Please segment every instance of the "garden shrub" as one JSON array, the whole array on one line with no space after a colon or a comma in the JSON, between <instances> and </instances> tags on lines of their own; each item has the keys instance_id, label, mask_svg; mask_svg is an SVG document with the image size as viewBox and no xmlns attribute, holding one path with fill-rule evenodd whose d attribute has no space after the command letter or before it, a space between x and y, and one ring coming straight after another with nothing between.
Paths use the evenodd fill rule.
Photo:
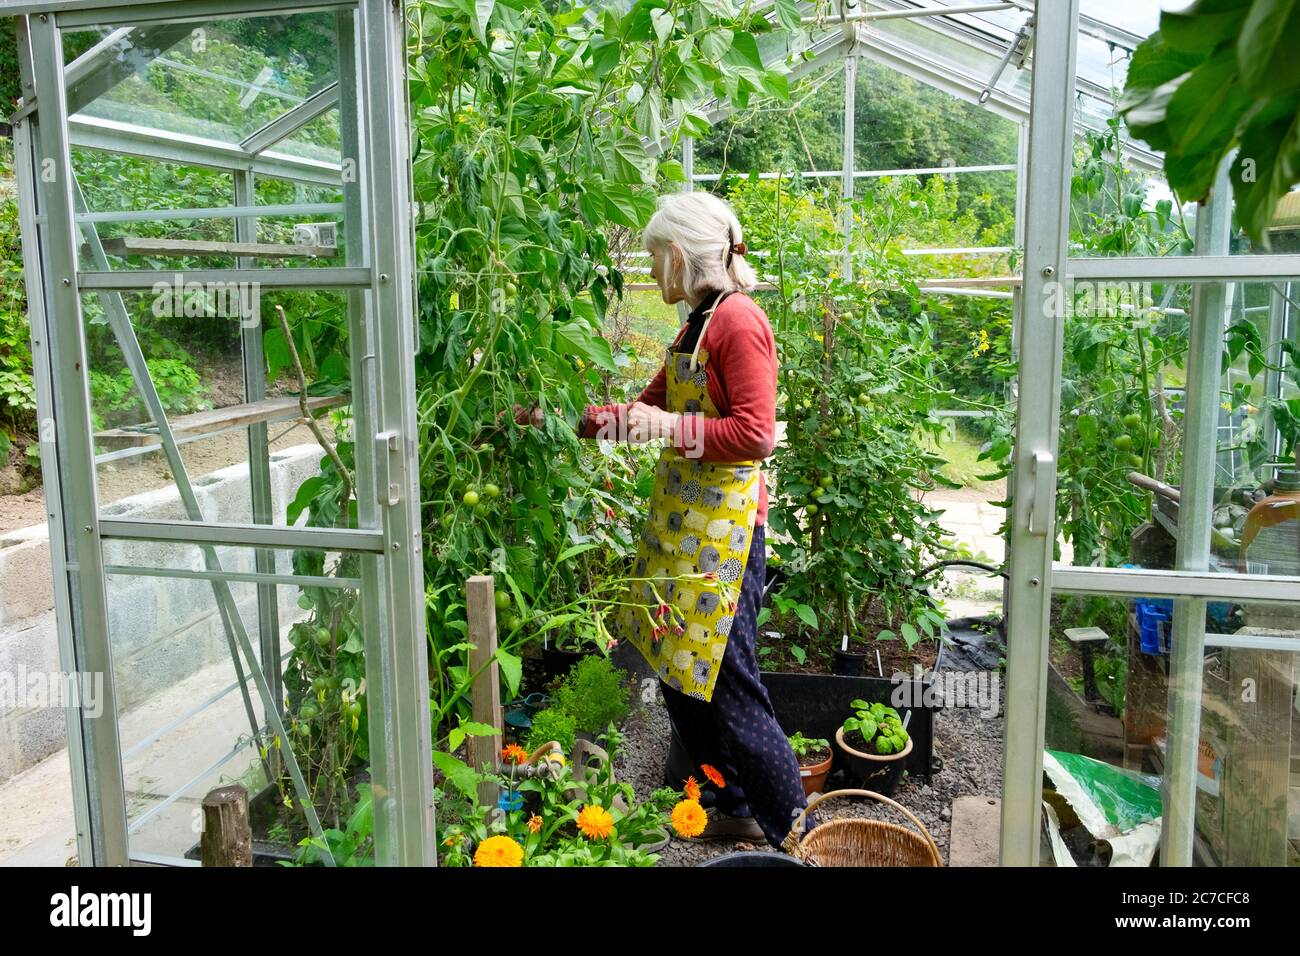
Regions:
<instances>
[{"instance_id":1,"label":"garden shrub","mask_svg":"<svg viewBox=\"0 0 1300 956\"><path fill-rule=\"evenodd\" d=\"M574 666L555 693L552 706L573 717L576 730L581 732L598 733L604 731L610 723L619 724L628 714L628 691L623 683L627 675L623 670L614 668L610 660L602 655L585 656Z\"/></svg>"},{"instance_id":2,"label":"garden shrub","mask_svg":"<svg viewBox=\"0 0 1300 956\"><path fill-rule=\"evenodd\" d=\"M565 753L571 752L576 738L576 724L573 716L556 707L552 706L544 709L534 715L525 746L531 752L552 740L558 742Z\"/></svg>"}]
</instances>

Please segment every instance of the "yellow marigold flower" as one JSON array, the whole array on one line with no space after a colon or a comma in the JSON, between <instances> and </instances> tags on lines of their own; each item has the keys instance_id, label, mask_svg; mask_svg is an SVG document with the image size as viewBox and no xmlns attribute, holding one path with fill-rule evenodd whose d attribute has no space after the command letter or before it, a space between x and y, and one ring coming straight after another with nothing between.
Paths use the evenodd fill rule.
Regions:
<instances>
[{"instance_id":1,"label":"yellow marigold flower","mask_svg":"<svg viewBox=\"0 0 1300 956\"><path fill-rule=\"evenodd\" d=\"M474 865L480 867L522 867L524 852L522 847L508 835L494 835L481 842L474 854Z\"/></svg>"},{"instance_id":2,"label":"yellow marigold flower","mask_svg":"<svg viewBox=\"0 0 1300 956\"><path fill-rule=\"evenodd\" d=\"M528 821L527 825L530 832L535 833L539 833L543 826L543 820L541 816L536 814L533 814Z\"/></svg>"},{"instance_id":3,"label":"yellow marigold flower","mask_svg":"<svg viewBox=\"0 0 1300 956\"><path fill-rule=\"evenodd\" d=\"M684 787L684 792L687 799L697 801L700 799L701 793L699 784L693 775L687 778Z\"/></svg>"},{"instance_id":4,"label":"yellow marigold flower","mask_svg":"<svg viewBox=\"0 0 1300 956\"><path fill-rule=\"evenodd\" d=\"M590 805L585 807L578 813L577 825L582 834L587 838L592 840L608 838L613 831L613 818L606 809L596 805Z\"/></svg>"},{"instance_id":5,"label":"yellow marigold flower","mask_svg":"<svg viewBox=\"0 0 1300 956\"><path fill-rule=\"evenodd\" d=\"M684 838L698 837L704 830L707 823L707 815L700 803L694 799L687 799L681 801L674 806L671 815L671 820L675 833Z\"/></svg>"},{"instance_id":6,"label":"yellow marigold flower","mask_svg":"<svg viewBox=\"0 0 1300 956\"><path fill-rule=\"evenodd\" d=\"M526 762L529 756L526 750L517 744L510 744L503 749L501 753L502 759L508 763L518 764L522 764Z\"/></svg>"},{"instance_id":7,"label":"yellow marigold flower","mask_svg":"<svg viewBox=\"0 0 1300 956\"><path fill-rule=\"evenodd\" d=\"M701 764L701 770L707 779L715 786L722 788L726 787L725 779L719 771L711 765L707 764Z\"/></svg>"}]
</instances>

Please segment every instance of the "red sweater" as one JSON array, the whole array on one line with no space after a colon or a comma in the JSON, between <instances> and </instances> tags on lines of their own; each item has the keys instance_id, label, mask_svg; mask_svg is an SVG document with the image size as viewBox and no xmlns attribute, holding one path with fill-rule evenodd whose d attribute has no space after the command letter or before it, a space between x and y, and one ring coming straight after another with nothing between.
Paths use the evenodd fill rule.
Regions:
<instances>
[{"instance_id":1,"label":"red sweater","mask_svg":"<svg viewBox=\"0 0 1300 956\"><path fill-rule=\"evenodd\" d=\"M721 417L710 419L695 415L684 415L677 449L687 455L687 448L695 450L703 460L721 462L756 461L768 458L774 447L776 430L775 415L777 368L777 355L773 333L764 311L748 296L740 292L728 295L715 311L699 346L709 354L705 367L708 393ZM624 434L628 404L587 407L582 426L582 437L594 438L611 414L617 417L618 434ZM662 367L636 401L667 410L665 371ZM760 478L760 493L756 523L765 524L768 503L765 476Z\"/></svg>"}]
</instances>

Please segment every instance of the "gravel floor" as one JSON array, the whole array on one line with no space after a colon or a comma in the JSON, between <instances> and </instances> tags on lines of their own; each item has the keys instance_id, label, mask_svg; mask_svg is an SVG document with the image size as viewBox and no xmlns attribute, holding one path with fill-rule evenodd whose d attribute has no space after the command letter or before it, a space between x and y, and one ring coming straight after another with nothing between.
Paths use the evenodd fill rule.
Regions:
<instances>
[{"instance_id":1,"label":"gravel floor","mask_svg":"<svg viewBox=\"0 0 1300 956\"><path fill-rule=\"evenodd\" d=\"M1000 796L1003 748L1003 719L1000 706L998 717L984 717L975 709L946 708L936 716L935 754L943 760L943 769L934 775L931 784L905 778L893 798L919 817L934 838L947 864L952 804L956 797L969 795ZM631 782L639 798L645 798L662 784L669 743L669 722L660 697L652 704L641 704L624 726L625 744L615 769L619 778ZM771 850L769 846L725 841L691 842L675 838L661 854L660 866L694 866L709 858L738 850ZM830 817L871 817L906 823L890 808L860 800L843 799L830 802L819 813L829 812ZM827 789L835 789L838 780L832 776Z\"/></svg>"}]
</instances>

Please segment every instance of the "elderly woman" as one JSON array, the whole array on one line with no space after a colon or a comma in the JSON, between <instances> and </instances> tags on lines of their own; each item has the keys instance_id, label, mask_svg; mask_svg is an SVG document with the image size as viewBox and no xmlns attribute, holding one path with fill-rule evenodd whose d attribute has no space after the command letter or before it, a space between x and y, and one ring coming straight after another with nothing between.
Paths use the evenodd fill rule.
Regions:
<instances>
[{"instance_id":1,"label":"elderly woman","mask_svg":"<svg viewBox=\"0 0 1300 956\"><path fill-rule=\"evenodd\" d=\"M666 197L645 230L645 245L653 257L652 273L666 304L689 303L690 317L667 350L664 364L632 404L588 407L581 425L582 436L638 441L665 438L633 573L632 597L620 635L635 645L658 674L671 721L714 801L705 837L765 839L777 846L789 831L794 814L806 805L798 762L777 722L759 671L755 645L757 616L763 600L767 495L761 464L775 444L776 345L767 316L745 291L756 286L737 218L725 201L705 192L687 192Z\"/></svg>"}]
</instances>

